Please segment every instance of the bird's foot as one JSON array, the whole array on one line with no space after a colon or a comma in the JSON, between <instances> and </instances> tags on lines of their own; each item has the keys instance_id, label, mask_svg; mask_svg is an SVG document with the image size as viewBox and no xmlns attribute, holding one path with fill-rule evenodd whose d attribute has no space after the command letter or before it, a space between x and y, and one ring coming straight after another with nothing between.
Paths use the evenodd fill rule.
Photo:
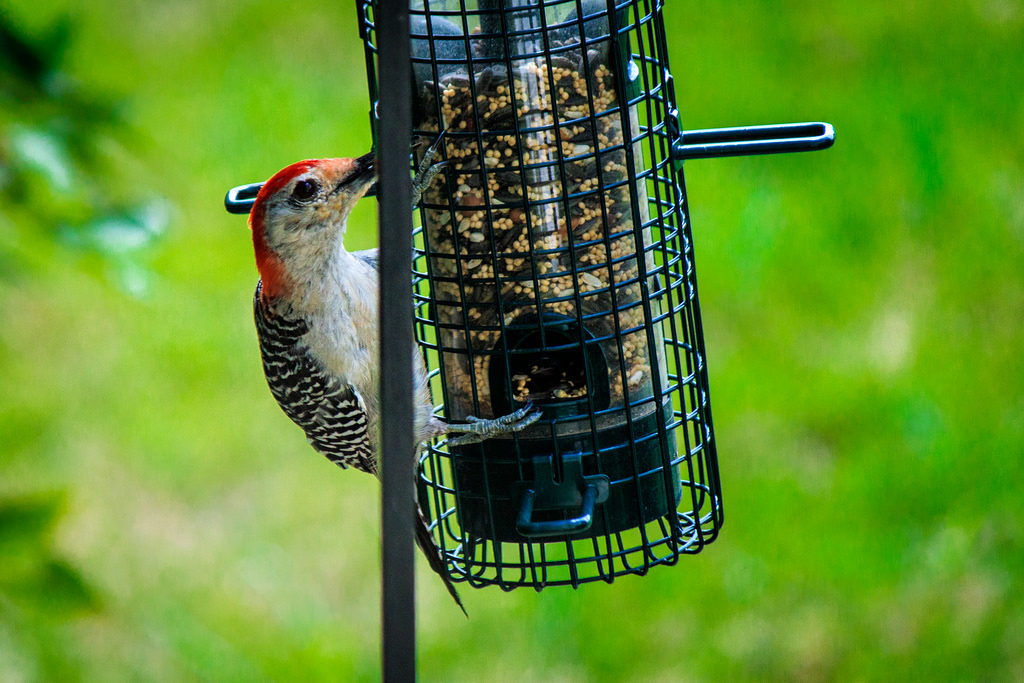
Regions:
<instances>
[{"instance_id":1,"label":"bird's foot","mask_svg":"<svg viewBox=\"0 0 1024 683\"><path fill-rule=\"evenodd\" d=\"M443 130L424 153L423 157L419 163L412 183L413 210L419 205L423 194L435 177L439 174L449 165L449 161L445 160L433 163L438 154L445 132Z\"/></svg>"},{"instance_id":2,"label":"bird's foot","mask_svg":"<svg viewBox=\"0 0 1024 683\"><path fill-rule=\"evenodd\" d=\"M541 417L541 411L533 409L533 403L527 403L525 406L509 414L493 419L484 419L473 416L467 416L465 424L449 424L446 431L450 434L454 433L463 435L447 441L449 445L458 446L481 442L496 435L519 431L536 422Z\"/></svg>"}]
</instances>

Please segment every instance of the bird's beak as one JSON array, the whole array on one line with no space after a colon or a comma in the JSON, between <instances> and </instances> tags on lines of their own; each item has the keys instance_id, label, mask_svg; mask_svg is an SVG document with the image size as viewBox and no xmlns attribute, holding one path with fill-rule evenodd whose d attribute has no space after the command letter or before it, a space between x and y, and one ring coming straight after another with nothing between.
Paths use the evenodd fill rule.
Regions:
<instances>
[{"instance_id":1,"label":"bird's beak","mask_svg":"<svg viewBox=\"0 0 1024 683\"><path fill-rule=\"evenodd\" d=\"M376 182L377 180L376 156L373 151L356 159L356 161L363 173L367 175L371 180L368 185L365 195L375 195L377 186Z\"/></svg>"},{"instance_id":2,"label":"bird's beak","mask_svg":"<svg viewBox=\"0 0 1024 683\"><path fill-rule=\"evenodd\" d=\"M368 176L376 178L376 156L374 152L371 152L355 159L356 168L361 180L363 176Z\"/></svg>"},{"instance_id":3,"label":"bird's beak","mask_svg":"<svg viewBox=\"0 0 1024 683\"><path fill-rule=\"evenodd\" d=\"M362 195L369 187L375 183L377 175L376 170L376 156L372 152L357 158L348 160L351 165L349 170L331 192L330 195L336 195L344 190L351 190Z\"/></svg>"}]
</instances>

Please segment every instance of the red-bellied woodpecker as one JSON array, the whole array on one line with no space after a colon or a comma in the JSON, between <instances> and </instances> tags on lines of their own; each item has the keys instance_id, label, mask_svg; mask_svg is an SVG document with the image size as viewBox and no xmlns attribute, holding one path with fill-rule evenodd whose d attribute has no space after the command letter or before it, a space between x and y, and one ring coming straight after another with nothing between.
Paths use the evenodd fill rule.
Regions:
<instances>
[{"instance_id":1,"label":"red-bellied woodpecker","mask_svg":"<svg viewBox=\"0 0 1024 683\"><path fill-rule=\"evenodd\" d=\"M378 470L376 443L379 414L378 270L376 249L350 252L343 245L348 214L376 179L374 155L370 154L357 158L306 160L285 167L262 186L249 215L259 279L254 299L254 312L264 370L271 392L287 416L303 429L312 447L343 468L352 467L376 475ZM420 444L442 434L464 434L457 441L470 442L526 427L540 416L528 406L492 421L473 418L466 424L450 424L434 415L423 358L414 353L414 437ZM462 604L446 573L443 560L418 509L415 516L417 542L461 608Z\"/></svg>"}]
</instances>

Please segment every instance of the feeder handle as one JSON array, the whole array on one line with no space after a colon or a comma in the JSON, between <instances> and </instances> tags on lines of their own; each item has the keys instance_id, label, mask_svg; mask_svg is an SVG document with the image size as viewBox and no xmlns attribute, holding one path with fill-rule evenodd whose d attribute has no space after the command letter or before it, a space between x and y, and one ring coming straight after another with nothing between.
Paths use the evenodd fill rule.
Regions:
<instances>
[{"instance_id":1,"label":"feeder handle","mask_svg":"<svg viewBox=\"0 0 1024 683\"><path fill-rule=\"evenodd\" d=\"M833 146L835 134L832 124L820 122L779 124L684 131L671 147L671 157L678 161L690 159L823 150Z\"/></svg>"},{"instance_id":2,"label":"feeder handle","mask_svg":"<svg viewBox=\"0 0 1024 683\"><path fill-rule=\"evenodd\" d=\"M237 214L248 214L263 183L261 182L243 185L232 188L227 193L224 201L225 207L228 213Z\"/></svg>"},{"instance_id":3,"label":"feeder handle","mask_svg":"<svg viewBox=\"0 0 1024 683\"><path fill-rule=\"evenodd\" d=\"M516 529L522 536L558 536L576 533L586 530L591 526L593 519L593 512L599 491L597 484L588 484L583 494L581 514L570 519L537 522L531 521L536 493L533 489L528 489L524 492L516 525Z\"/></svg>"},{"instance_id":4,"label":"feeder handle","mask_svg":"<svg viewBox=\"0 0 1024 683\"><path fill-rule=\"evenodd\" d=\"M832 124L820 122L807 122L684 131L672 145L671 158L677 161L691 159L822 150L833 146L835 134ZM234 214L248 214L263 183L252 183L233 188L226 193L225 207L228 212ZM369 197L375 194L375 185L366 193Z\"/></svg>"}]
</instances>

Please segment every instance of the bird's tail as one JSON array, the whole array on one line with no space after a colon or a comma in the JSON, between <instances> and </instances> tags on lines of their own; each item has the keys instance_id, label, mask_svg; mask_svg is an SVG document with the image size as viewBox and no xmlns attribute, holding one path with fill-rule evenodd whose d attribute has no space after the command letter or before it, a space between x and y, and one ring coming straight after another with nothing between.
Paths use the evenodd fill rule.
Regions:
<instances>
[{"instance_id":1,"label":"bird's tail","mask_svg":"<svg viewBox=\"0 0 1024 683\"><path fill-rule=\"evenodd\" d=\"M431 569L441 577L448 591L458 606L468 618L468 614L447 572L445 562L438 547L434 541L421 511L417 505L415 513L415 536L417 544L426 557Z\"/></svg>"}]
</instances>

